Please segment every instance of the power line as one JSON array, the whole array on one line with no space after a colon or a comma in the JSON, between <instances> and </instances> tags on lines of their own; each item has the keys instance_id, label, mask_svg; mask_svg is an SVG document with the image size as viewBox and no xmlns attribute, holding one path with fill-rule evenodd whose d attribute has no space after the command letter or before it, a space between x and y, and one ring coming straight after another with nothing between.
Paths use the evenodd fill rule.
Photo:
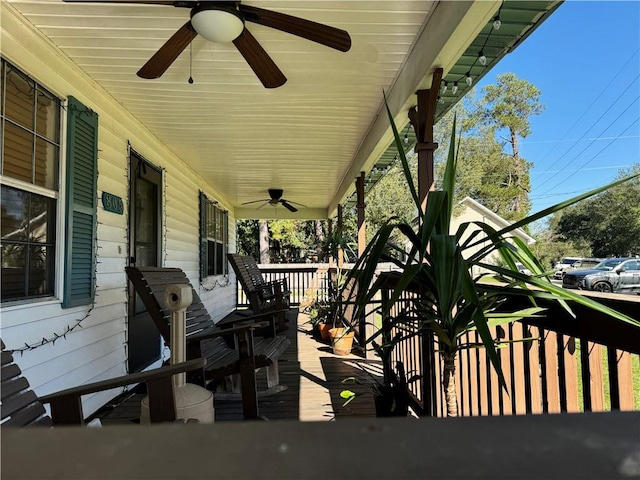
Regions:
<instances>
[{"instance_id":1,"label":"power line","mask_svg":"<svg viewBox=\"0 0 640 480\"><path fill-rule=\"evenodd\" d=\"M595 96L593 101L583 112L580 116L566 132L564 136L557 142L543 158L541 162L545 160L555 149L555 148L566 136L582 119L593 106L609 88L611 85L638 53L640 49L638 47L616 74L603 89L599 94ZM548 167L550 168L554 167L564 156L564 155ZM611 104L610 108L622 95L622 94ZM633 82L631 82L627 88L628 89ZM587 134L588 130L582 138Z\"/></svg>"},{"instance_id":2,"label":"power line","mask_svg":"<svg viewBox=\"0 0 640 480\"><path fill-rule=\"evenodd\" d=\"M640 97L636 97L633 102L630 103L625 110L622 111L601 133L601 134L605 132L625 113L637 102ZM579 153L571 160L564 166L570 165L582 155L593 143L590 143ZM585 166L591 162L594 158L611 145L615 140L615 138L608 143L602 150L588 161L581 166ZM623 134L627 132L634 124L638 122L637 118L621 133ZM566 181L567 177L566 177L559 181L556 185L546 190L549 191ZM537 187L540 188L553 179L548 179ZM605 113L606 113L610 110L608 109Z\"/></svg>"},{"instance_id":3,"label":"power line","mask_svg":"<svg viewBox=\"0 0 640 480\"><path fill-rule=\"evenodd\" d=\"M632 166L635 164L627 164L625 165L615 165L595 167L587 168L583 168L568 170L564 169L560 170L548 170L536 173L539 175L545 174L560 173L572 173L586 171L604 170L611 169L618 169L627 168ZM618 138L617 136L613 139Z\"/></svg>"},{"instance_id":4,"label":"power line","mask_svg":"<svg viewBox=\"0 0 640 480\"><path fill-rule=\"evenodd\" d=\"M640 138L640 135L627 135L629 136L607 137L593 137L580 139L560 140L552 140L530 141L532 142L523 141L518 144L523 145L542 144L549 143L566 143L571 142L576 143L583 140L588 141L609 140L613 138L619 139L623 139Z\"/></svg>"}]
</instances>

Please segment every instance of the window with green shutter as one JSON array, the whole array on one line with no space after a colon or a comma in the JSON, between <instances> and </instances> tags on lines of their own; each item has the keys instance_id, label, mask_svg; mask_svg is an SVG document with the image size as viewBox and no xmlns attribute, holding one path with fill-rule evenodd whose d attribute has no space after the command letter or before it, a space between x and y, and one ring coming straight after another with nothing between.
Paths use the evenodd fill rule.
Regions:
<instances>
[{"instance_id":1,"label":"window with green shutter","mask_svg":"<svg viewBox=\"0 0 640 480\"><path fill-rule=\"evenodd\" d=\"M0 253L1 275L1 301L6 302L51 297L55 294L57 235L57 206L59 199L59 169L61 101L43 86L3 58L0 62L0 168L2 216L0 221L1 229Z\"/></svg>"},{"instance_id":2,"label":"window with green shutter","mask_svg":"<svg viewBox=\"0 0 640 480\"><path fill-rule=\"evenodd\" d=\"M98 115L71 96L68 98L67 121L66 209L65 260L63 307L70 307L92 303L94 298L95 282L94 274L95 266L96 219L97 201L97 165Z\"/></svg>"},{"instance_id":3,"label":"window with green shutter","mask_svg":"<svg viewBox=\"0 0 640 480\"><path fill-rule=\"evenodd\" d=\"M209 200L203 192L200 192L200 276L201 280L213 275L222 275L227 273L228 269L226 257L228 238L228 213L219 207L217 202Z\"/></svg>"}]
</instances>

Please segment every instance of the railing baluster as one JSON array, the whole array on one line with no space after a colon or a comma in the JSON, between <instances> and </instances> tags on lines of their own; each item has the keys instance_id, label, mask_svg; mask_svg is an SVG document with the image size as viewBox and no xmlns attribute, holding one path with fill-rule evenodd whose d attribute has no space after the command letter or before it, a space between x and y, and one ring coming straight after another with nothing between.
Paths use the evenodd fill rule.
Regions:
<instances>
[{"instance_id":1,"label":"railing baluster","mask_svg":"<svg viewBox=\"0 0 640 480\"><path fill-rule=\"evenodd\" d=\"M539 356L541 380L542 413L549 413L548 381L547 370L547 357L545 331L540 327L536 328L540 339L539 344Z\"/></svg>"},{"instance_id":2,"label":"railing baluster","mask_svg":"<svg viewBox=\"0 0 640 480\"><path fill-rule=\"evenodd\" d=\"M590 373L589 350L589 346L587 341L581 338L580 341L580 355L581 369L582 389L583 407L585 412L592 410L591 391Z\"/></svg>"},{"instance_id":3,"label":"railing baluster","mask_svg":"<svg viewBox=\"0 0 640 480\"><path fill-rule=\"evenodd\" d=\"M620 410L620 395L619 382L617 358L617 349L608 347L607 350L607 361L609 377L609 391L611 406L611 410Z\"/></svg>"},{"instance_id":4,"label":"railing baluster","mask_svg":"<svg viewBox=\"0 0 640 480\"><path fill-rule=\"evenodd\" d=\"M522 344L523 348L524 378L524 386L525 408L527 414L532 414L532 393L531 376L530 353L532 341L524 341ZM522 338L526 338L531 337L528 326L525 322L521 322L522 332Z\"/></svg>"}]
</instances>

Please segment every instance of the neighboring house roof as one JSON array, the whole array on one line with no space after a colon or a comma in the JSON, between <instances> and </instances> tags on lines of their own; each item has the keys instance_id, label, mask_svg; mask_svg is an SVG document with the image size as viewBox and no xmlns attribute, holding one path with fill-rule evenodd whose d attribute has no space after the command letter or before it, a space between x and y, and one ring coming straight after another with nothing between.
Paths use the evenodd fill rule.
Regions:
<instances>
[{"instance_id":1,"label":"neighboring house roof","mask_svg":"<svg viewBox=\"0 0 640 480\"><path fill-rule=\"evenodd\" d=\"M460 201L460 205L475 211L484 217L488 217L494 223L501 228L505 228L513 223L507 220L470 197L466 197ZM537 241L529 235L521 228L513 229L512 235L519 238L527 244L532 244Z\"/></svg>"}]
</instances>

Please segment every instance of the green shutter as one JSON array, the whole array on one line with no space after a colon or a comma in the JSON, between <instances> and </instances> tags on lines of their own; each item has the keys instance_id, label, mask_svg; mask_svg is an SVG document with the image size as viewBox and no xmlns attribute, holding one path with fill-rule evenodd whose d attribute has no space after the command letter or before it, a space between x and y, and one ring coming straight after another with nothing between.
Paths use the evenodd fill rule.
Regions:
<instances>
[{"instance_id":1,"label":"green shutter","mask_svg":"<svg viewBox=\"0 0 640 480\"><path fill-rule=\"evenodd\" d=\"M223 262L223 274L227 275L228 271L228 263L227 259L228 243L228 212L224 211L222 214L223 222L223 239L222 243L223 247L223 256L222 254Z\"/></svg>"},{"instance_id":2,"label":"green shutter","mask_svg":"<svg viewBox=\"0 0 640 480\"><path fill-rule=\"evenodd\" d=\"M200 215L200 280L206 279L208 275L207 268L208 264L207 257L208 252L207 245L207 214L208 200L205 194L201 190L199 193L199 203L200 207L199 211Z\"/></svg>"},{"instance_id":3,"label":"green shutter","mask_svg":"<svg viewBox=\"0 0 640 480\"><path fill-rule=\"evenodd\" d=\"M95 281L94 277L97 205L97 175L98 115L86 107L73 97L68 97L68 104L66 186L66 218L64 291L62 307L66 307L90 304L94 301Z\"/></svg>"}]
</instances>

